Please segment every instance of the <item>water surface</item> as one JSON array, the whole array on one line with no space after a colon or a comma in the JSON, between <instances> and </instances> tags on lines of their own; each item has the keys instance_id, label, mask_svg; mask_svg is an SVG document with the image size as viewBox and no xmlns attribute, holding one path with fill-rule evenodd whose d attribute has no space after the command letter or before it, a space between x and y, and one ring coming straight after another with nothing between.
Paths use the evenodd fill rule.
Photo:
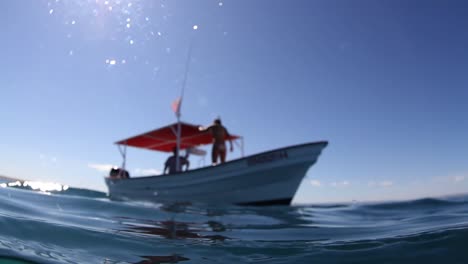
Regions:
<instances>
[{"instance_id":1,"label":"water surface","mask_svg":"<svg viewBox=\"0 0 468 264\"><path fill-rule=\"evenodd\" d=\"M72 188L60 192L46 193L23 188L0 188L0 255L4 257L3 263L236 263L468 263L468 196L464 195L435 199L428 199L400 202L258 207L230 206L213 206L201 204L159 204L136 202L117 202L108 200L105 193Z\"/></svg>"}]
</instances>

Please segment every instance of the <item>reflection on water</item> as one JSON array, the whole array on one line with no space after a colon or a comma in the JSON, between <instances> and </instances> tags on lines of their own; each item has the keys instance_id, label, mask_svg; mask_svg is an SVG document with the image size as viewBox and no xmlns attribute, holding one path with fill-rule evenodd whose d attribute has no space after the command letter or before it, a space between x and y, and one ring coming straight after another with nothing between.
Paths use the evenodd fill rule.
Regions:
<instances>
[{"instance_id":1,"label":"reflection on water","mask_svg":"<svg viewBox=\"0 0 468 264\"><path fill-rule=\"evenodd\" d=\"M226 229L221 222L209 221L204 224L191 223L185 222L179 222L171 220L163 221L142 221L140 220L138 224L125 224L125 228L123 231L156 236L168 239L208 239L214 241L223 241L230 238L222 235L203 235L202 232L224 232Z\"/></svg>"},{"instance_id":2,"label":"reflection on water","mask_svg":"<svg viewBox=\"0 0 468 264\"><path fill-rule=\"evenodd\" d=\"M169 263L176 263L182 261L186 261L190 259L180 256L176 255L172 255L170 256L142 256L145 260L140 261L135 264L150 264Z\"/></svg>"}]
</instances>

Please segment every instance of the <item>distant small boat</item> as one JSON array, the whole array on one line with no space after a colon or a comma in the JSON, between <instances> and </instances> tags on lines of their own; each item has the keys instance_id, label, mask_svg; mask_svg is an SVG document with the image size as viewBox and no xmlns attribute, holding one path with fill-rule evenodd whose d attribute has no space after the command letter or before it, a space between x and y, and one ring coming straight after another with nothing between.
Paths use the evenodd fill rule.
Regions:
<instances>
[{"instance_id":1,"label":"distant small boat","mask_svg":"<svg viewBox=\"0 0 468 264\"><path fill-rule=\"evenodd\" d=\"M109 190L110 199L121 200L134 200L158 202L188 202L219 203L249 205L289 205L307 171L317 160L323 149L327 146L328 142L320 141L281 148L245 157L214 166L204 167L174 174L129 178L121 172L127 172L123 169L116 174L115 170L105 180ZM210 134L200 131L198 126L186 123L175 123L170 125L117 142L120 147L125 166L126 146L129 146L170 153L177 144L177 132L180 128L179 148L182 150L213 143ZM239 139L239 136L231 135L231 140Z\"/></svg>"}]
</instances>

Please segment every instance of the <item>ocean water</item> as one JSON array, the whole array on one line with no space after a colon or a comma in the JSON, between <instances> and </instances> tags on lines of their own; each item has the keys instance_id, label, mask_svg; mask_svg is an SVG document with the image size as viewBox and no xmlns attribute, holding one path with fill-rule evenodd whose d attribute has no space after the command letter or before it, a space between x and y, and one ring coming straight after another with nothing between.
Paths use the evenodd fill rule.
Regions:
<instances>
[{"instance_id":1,"label":"ocean water","mask_svg":"<svg viewBox=\"0 0 468 264\"><path fill-rule=\"evenodd\" d=\"M423 199L403 202L363 203L324 205L254 207L232 206L213 206L198 204L177 205L110 201L104 193L70 188L65 191L49 193L34 191L29 188L6 187L0 189L0 263L318 263L468 263L468 196L461 195L440 199Z\"/></svg>"}]
</instances>

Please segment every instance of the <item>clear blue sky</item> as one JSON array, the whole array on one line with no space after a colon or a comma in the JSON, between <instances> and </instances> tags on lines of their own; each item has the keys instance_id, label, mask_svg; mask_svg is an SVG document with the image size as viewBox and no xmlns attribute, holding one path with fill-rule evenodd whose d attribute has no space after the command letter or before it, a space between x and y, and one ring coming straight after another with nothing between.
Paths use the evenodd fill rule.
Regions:
<instances>
[{"instance_id":1,"label":"clear blue sky","mask_svg":"<svg viewBox=\"0 0 468 264\"><path fill-rule=\"evenodd\" d=\"M57 182L77 187L106 190L103 179L109 165L120 165L120 154L113 142L176 121L169 105L180 94L189 43L193 40L193 50L182 112L183 121L207 125L219 114L230 132L244 136L246 155L284 146L326 139L330 144L304 180L296 197L295 202L317 202L363 200L402 199L468 192L468 5L463 1L328 1L239 0L211 1L47 0L0 1L1 16L0 113L0 174L27 179ZM167 155L129 148L128 167L132 175L160 171ZM227 158L238 158L238 149ZM192 158L192 165L201 162L196 158Z\"/></svg>"}]
</instances>

